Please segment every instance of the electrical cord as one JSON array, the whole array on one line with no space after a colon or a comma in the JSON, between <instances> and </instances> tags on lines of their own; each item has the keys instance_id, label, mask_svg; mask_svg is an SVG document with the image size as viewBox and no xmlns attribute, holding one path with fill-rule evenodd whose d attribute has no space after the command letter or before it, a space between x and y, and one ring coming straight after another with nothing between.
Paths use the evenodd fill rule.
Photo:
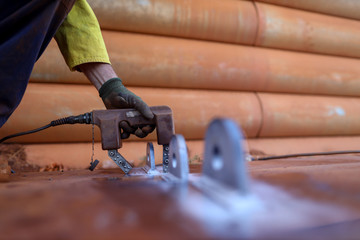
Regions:
<instances>
[{"instance_id":1,"label":"electrical cord","mask_svg":"<svg viewBox=\"0 0 360 240\"><path fill-rule=\"evenodd\" d=\"M62 118L52 121L48 124L42 127L36 129L9 135L1 139L0 138L0 143L1 143L11 138L12 138L29 134L38 132L47 129L47 128L61 125L70 124L90 124L92 121L92 114L90 113L85 113L75 116L71 116L63 118Z\"/></svg>"},{"instance_id":2,"label":"electrical cord","mask_svg":"<svg viewBox=\"0 0 360 240\"><path fill-rule=\"evenodd\" d=\"M1 143L11 138L17 137L20 136L29 134L38 132L42 130L44 130L52 126L51 124L48 124L44 126L33 130L22 132L10 135L7 136L1 139L0 138L0 143Z\"/></svg>"},{"instance_id":3,"label":"electrical cord","mask_svg":"<svg viewBox=\"0 0 360 240\"><path fill-rule=\"evenodd\" d=\"M338 151L322 152L304 153L293 154L281 155L276 156L260 157L252 157L252 161L260 161L267 160L280 159L298 157L315 156L334 155L349 154L360 153L360 150L348 150L346 151Z\"/></svg>"},{"instance_id":4,"label":"electrical cord","mask_svg":"<svg viewBox=\"0 0 360 240\"><path fill-rule=\"evenodd\" d=\"M1 139L0 140L0 144L5 141L11 138L12 138L29 134L38 132L47 129L47 128L61 125L70 124L88 124L92 123L92 113L86 113L75 116L71 116L51 121L50 123L42 127L36 129L9 135ZM95 162L91 164L90 168L89 168L92 172L99 162L98 160L95 160ZM15 173L15 171L11 169L11 173Z\"/></svg>"}]
</instances>

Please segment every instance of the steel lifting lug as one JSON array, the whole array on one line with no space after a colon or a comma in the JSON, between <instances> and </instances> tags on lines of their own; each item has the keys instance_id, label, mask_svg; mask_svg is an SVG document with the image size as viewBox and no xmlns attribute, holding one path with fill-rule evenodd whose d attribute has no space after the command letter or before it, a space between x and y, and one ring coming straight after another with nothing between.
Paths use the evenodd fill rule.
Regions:
<instances>
[{"instance_id":1,"label":"steel lifting lug","mask_svg":"<svg viewBox=\"0 0 360 240\"><path fill-rule=\"evenodd\" d=\"M172 137L170 142L169 151L169 161L168 170L170 174L171 174L182 181L187 181L188 179L189 172L188 157L188 153L186 143L184 137L181 135L177 134Z\"/></svg>"},{"instance_id":2,"label":"steel lifting lug","mask_svg":"<svg viewBox=\"0 0 360 240\"><path fill-rule=\"evenodd\" d=\"M249 190L249 181L246 168L245 154L243 148L244 136L235 122L229 119L216 119L212 121L207 130L205 140L205 147L203 167L203 175L207 177L231 188L235 189L245 195Z\"/></svg>"}]
</instances>

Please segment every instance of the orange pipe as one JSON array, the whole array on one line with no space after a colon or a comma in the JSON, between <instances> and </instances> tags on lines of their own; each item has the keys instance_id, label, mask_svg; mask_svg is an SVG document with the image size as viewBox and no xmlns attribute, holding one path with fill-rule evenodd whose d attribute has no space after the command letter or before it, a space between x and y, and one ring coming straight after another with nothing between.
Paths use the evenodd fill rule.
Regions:
<instances>
[{"instance_id":1,"label":"orange pipe","mask_svg":"<svg viewBox=\"0 0 360 240\"><path fill-rule=\"evenodd\" d=\"M360 92L360 61L355 59L325 56L249 47L207 42L134 34L104 31L103 33L110 55L113 66L127 86L141 86L204 89L254 91L340 95L359 96ZM53 42L36 65L31 78L31 82L89 83L81 73L73 73L68 70L55 43Z\"/></svg>"},{"instance_id":2,"label":"orange pipe","mask_svg":"<svg viewBox=\"0 0 360 240\"><path fill-rule=\"evenodd\" d=\"M259 137L266 137L304 136L319 136L342 135L360 135L360 123L359 119L360 105L360 98L354 98L328 97L277 94L258 93L262 105L263 113L263 122Z\"/></svg>"},{"instance_id":3,"label":"orange pipe","mask_svg":"<svg viewBox=\"0 0 360 240\"><path fill-rule=\"evenodd\" d=\"M90 0L89 3L92 7L103 29L136 32L180 37L210 40L222 42L228 42L242 44L253 44L255 39L257 20L256 12L252 3L243 1L231 0L195 0L149 0L145 1L127 0L120 1L114 0L105 1L99 0Z\"/></svg>"},{"instance_id":4,"label":"orange pipe","mask_svg":"<svg viewBox=\"0 0 360 240\"><path fill-rule=\"evenodd\" d=\"M360 51L358 44L360 37L360 23L356 21L286 8L260 3L254 3L245 1L223 0L214 0L210 1L204 0L191 1L175 0L152 0L141 2L133 0L121 1L107 1L93 0L91 2L101 24L104 29L182 37L250 45L253 45L256 37L256 45L274 48L311 52L341 56L360 57Z\"/></svg>"},{"instance_id":5,"label":"orange pipe","mask_svg":"<svg viewBox=\"0 0 360 240\"><path fill-rule=\"evenodd\" d=\"M30 77L30 82L51 83L77 83L89 84L89 82L85 76L85 75L79 72L71 72L67 66L55 40L52 40L44 51L43 55L39 58L34 67Z\"/></svg>"},{"instance_id":6,"label":"orange pipe","mask_svg":"<svg viewBox=\"0 0 360 240\"><path fill-rule=\"evenodd\" d=\"M259 16L259 22L257 39L255 44L258 46L283 49L308 52L351 57L360 57L360 21L345 19L308 12L286 8L260 3L255 3Z\"/></svg>"},{"instance_id":7,"label":"orange pipe","mask_svg":"<svg viewBox=\"0 0 360 240\"><path fill-rule=\"evenodd\" d=\"M256 0L256 1L269 3L288 7L293 8L301 9L309 11L317 12L346 18L350 18L360 20L359 12L360 6L360 2L357 0L331 0L333 1L325 0L303 0L299 1L279 0Z\"/></svg>"},{"instance_id":8,"label":"orange pipe","mask_svg":"<svg viewBox=\"0 0 360 240\"><path fill-rule=\"evenodd\" d=\"M258 100L253 93L212 91L186 90L146 88L129 88L151 105L168 104L174 111L175 128L177 133L182 134L188 139L202 139L208 123L215 117L227 117L232 118L242 126L248 137L256 137L261 126L259 137L298 136L356 135L360 133L360 127L357 114L360 110L360 98L327 97L258 93L259 99L262 105L263 113L262 115ZM95 89L90 86L74 85L30 84L23 101L14 114L0 131L0 137L17 132L33 129L46 124L54 119L70 115L78 114L103 107ZM74 142L91 141L91 126L75 125L73 126L60 126L35 134L13 140L19 142ZM155 139L154 133L148 139Z\"/></svg>"},{"instance_id":9,"label":"orange pipe","mask_svg":"<svg viewBox=\"0 0 360 240\"><path fill-rule=\"evenodd\" d=\"M134 93L138 95L151 106L158 105L167 105L172 108L174 117L176 133L182 134L188 139L203 139L207 125L215 117L228 117L233 119L237 122L242 125L248 136L255 136L260 128L261 114L260 106L257 98L254 93L233 92L166 89L146 88L130 88ZM0 129L0 137L22 131L34 129L49 123L52 120L71 115L75 115L91 111L97 109L104 108L95 88L91 86L81 85L37 84L29 84L27 91L22 102L19 107L4 126ZM55 127L38 133L14 139L12 141L21 142L86 142L91 141L91 126L87 125L68 125ZM155 134L152 134L149 139L155 139ZM97 140L99 140L97 131Z\"/></svg>"},{"instance_id":10,"label":"orange pipe","mask_svg":"<svg viewBox=\"0 0 360 240\"><path fill-rule=\"evenodd\" d=\"M359 148L358 144L360 140L360 136L347 137L342 136L338 137L326 137L276 138L254 139L247 139L247 144L253 157L267 155L276 155L291 154L313 152L334 151L355 150ZM29 163L38 165L42 167L53 163L62 164L67 168L78 169L88 168L91 157L91 143L64 143L62 144L28 144L24 145L25 152ZM119 151L127 160L136 166L143 165L146 154L146 142L140 141L138 142L124 142L123 146ZM198 164L203 160L204 146L204 141L186 140L189 156L189 162L193 164ZM95 153L94 158L100 161L99 167L108 168L116 168L115 163L110 160L106 151L102 151L100 143L95 143ZM162 163L162 147L153 142L154 146L155 158L157 164Z\"/></svg>"}]
</instances>

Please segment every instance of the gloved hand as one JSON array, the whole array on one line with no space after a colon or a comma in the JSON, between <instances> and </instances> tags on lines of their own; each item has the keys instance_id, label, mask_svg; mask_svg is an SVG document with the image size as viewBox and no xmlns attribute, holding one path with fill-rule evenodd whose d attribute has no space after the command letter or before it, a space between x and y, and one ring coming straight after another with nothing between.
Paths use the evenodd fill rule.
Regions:
<instances>
[{"instance_id":1,"label":"gloved hand","mask_svg":"<svg viewBox=\"0 0 360 240\"><path fill-rule=\"evenodd\" d=\"M152 119L154 115L147 104L140 98L126 88L122 83L121 78L112 78L104 83L99 90L99 94L103 101L107 109L111 109L134 108L140 112L145 118ZM155 126L151 125L140 126L136 127L130 126L127 121L122 121L119 126L122 130L121 137L122 139L129 138L130 134L134 134L138 137L142 138L145 137L155 129Z\"/></svg>"}]
</instances>

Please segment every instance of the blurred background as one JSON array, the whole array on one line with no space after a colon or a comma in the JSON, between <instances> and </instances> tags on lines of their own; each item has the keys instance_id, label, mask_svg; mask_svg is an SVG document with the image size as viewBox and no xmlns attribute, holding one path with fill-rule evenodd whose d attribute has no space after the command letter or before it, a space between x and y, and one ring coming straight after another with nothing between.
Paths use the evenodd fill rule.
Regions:
<instances>
[{"instance_id":1,"label":"blurred background","mask_svg":"<svg viewBox=\"0 0 360 240\"><path fill-rule=\"evenodd\" d=\"M276 0L251 1L231 0L88 0L98 18L113 67L126 86L150 105L169 105L173 111L176 133L184 135L188 144L191 163L200 163L203 157L203 140L206 127L213 117L226 117L234 119L243 129L248 140L248 148L253 156L320 151L347 150L357 149L360 138L360 29L360 0L308 0L298 1ZM40 127L55 119L104 108L96 90L81 73L69 71L55 42L52 42L36 65L22 103L1 130L0 137ZM20 151L28 162L42 167L53 164L63 165L67 168L86 168L90 163L92 135L91 126L74 125L56 127L34 134L11 140L22 145L13 152ZM142 165L145 160L147 141L156 141L156 135L152 134L144 139L129 138L119 152L135 165ZM101 148L99 131L95 126L95 158L99 159L103 167L115 166ZM160 163L162 151L155 147L156 158Z\"/></svg>"}]
</instances>

